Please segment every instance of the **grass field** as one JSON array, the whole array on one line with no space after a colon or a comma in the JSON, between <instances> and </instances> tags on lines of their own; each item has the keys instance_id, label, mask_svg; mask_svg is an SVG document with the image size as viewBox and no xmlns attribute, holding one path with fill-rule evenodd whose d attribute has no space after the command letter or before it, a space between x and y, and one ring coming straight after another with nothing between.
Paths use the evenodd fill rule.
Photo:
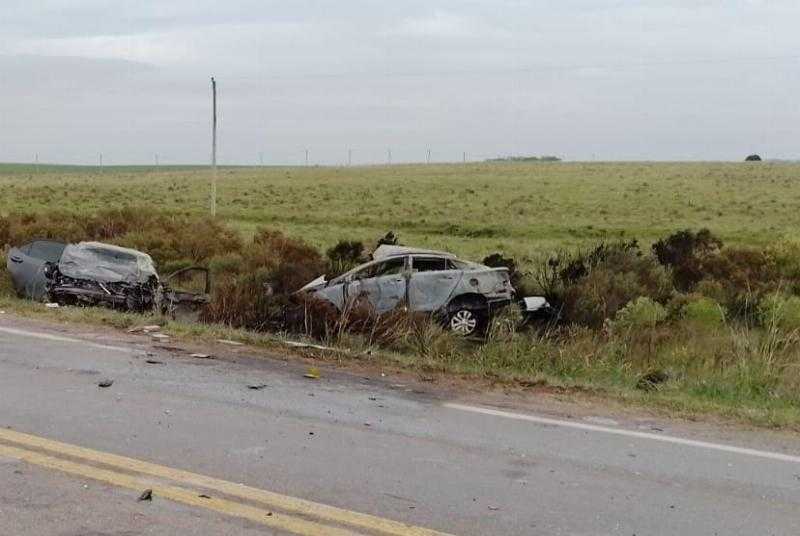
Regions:
<instances>
[{"instance_id":1,"label":"grass field","mask_svg":"<svg viewBox=\"0 0 800 536\"><path fill-rule=\"evenodd\" d=\"M564 325L552 333L507 331L478 345L455 339L436 327L404 335L400 344L378 346L392 355L384 361L420 371L451 373L486 379L585 390L683 414L713 412L764 425L800 427L800 210L800 165L761 163L489 163L458 165L411 165L341 168L220 168L217 216L248 239L264 226L304 240L323 250L343 239L373 243L391 229L404 244L450 250L474 261L498 251L516 258L525 267L542 267L544 258L556 250L574 250L621 238L642 240L642 255L622 253L578 282L580 311L605 306L612 296L624 296L618 308L643 295L660 301L643 303L627 328L614 310L594 323ZM127 238L143 249L159 246L163 256L185 260L180 248L163 246L161 239L166 233L192 248L195 236L219 247L206 257L219 276L261 289L260 279L249 281L250 271L264 277L246 259L279 259L281 246L251 258L246 251L265 251L262 243L239 244L237 253L211 231L225 228L208 222L162 215L206 215L211 172L199 167L134 167L108 168L0 165L0 215L69 211L87 215L106 208L142 207L126 213L126 222L136 215L149 232ZM666 280L672 286L672 277L646 253L650 243L681 229L709 228L732 248L713 254L703 284L686 291L673 286L664 297L650 283ZM138 319L112 311L62 309L53 311L12 297L3 261L0 267L0 306L23 314L126 326ZM326 342L376 355L372 339L347 333ZM202 337L229 328L219 325L170 325L166 329ZM655 390L641 388L641 379L653 371L663 372L670 379ZM305 255L282 273L295 274L309 266ZM63 233L66 217L52 219L48 233ZM753 305L750 316L734 314L742 298ZM782 296L773 309L758 308L775 292ZM246 340L270 340L273 335L238 332ZM246 306L258 292L240 292ZM663 309L663 318L649 317L654 307ZM164 221L183 221L178 227L165 226ZM315 270L292 289L316 276ZM235 271L242 266L251 266L244 275ZM734 246L758 246L748 252ZM42 219L22 216L16 222ZM177 236L162 229L179 229Z\"/></svg>"},{"instance_id":2,"label":"grass field","mask_svg":"<svg viewBox=\"0 0 800 536\"><path fill-rule=\"evenodd\" d=\"M647 242L681 228L709 227L728 243L761 244L800 229L800 164L661 163L574 163L410 165L340 168L221 168L219 175L219 217L248 235L261 225L273 226L322 248L344 238L371 241L393 229L404 243L446 249L474 259L499 250L523 259L537 257L546 252L619 237L634 238ZM42 166L38 172L31 166L0 165L0 213L57 209L88 211L109 207L137 205L198 214L207 211L210 173L202 168L138 167L106 168L102 175L97 168Z\"/></svg>"}]
</instances>

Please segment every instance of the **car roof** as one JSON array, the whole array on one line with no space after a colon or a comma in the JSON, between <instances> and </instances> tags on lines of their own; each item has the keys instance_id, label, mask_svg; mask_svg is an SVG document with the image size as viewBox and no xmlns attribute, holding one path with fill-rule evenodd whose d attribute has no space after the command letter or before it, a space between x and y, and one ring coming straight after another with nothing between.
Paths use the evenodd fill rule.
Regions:
<instances>
[{"instance_id":1,"label":"car roof","mask_svg":"<svg viewBox=\"0 0 800 536\"><path fill-rule=\"evenodd\" d=\"M140 251L100 242L92 242L87 241L76 244L77 247L83 249L97 249L111 251L118 253L127 254L134 257L150 259L151 257L147 254Z\"/></svg>"},{"instance_id":2,"label":"car roof","mask_svg":"<svg viewBox=\"0 0 800 536\"><path fill-rule=\"evenodd\" d=\"M438 251L411 247L387 245L380 245L372 255L374 260L379 260L397 256L410 255L416 255L437 256L449 258L457 258L454 254Z\"/></svg>"}]
</instances>

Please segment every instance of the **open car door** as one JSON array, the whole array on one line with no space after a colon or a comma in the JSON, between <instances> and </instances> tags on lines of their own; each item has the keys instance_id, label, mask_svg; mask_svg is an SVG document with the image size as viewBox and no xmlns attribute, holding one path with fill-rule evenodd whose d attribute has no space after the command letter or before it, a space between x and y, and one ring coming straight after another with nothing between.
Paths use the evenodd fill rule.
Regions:
<instances>
[{"instance_id":1,"label":"open car door","mask_svg":"<svg viewBox=\"0 0 800 536\"><path fill-rule=\"evenodd\" d=\"M45 265L49 263L57 264L67 244L54 240L40 239L10 249L7 258L7 267L11 277L12 283L19 297L42 301L47 297L47 278L45 274Z\"/></svg>"},{"instance_id":2,"label":"open car door","mask_svg":"<svg viewBox=\"0 0 800 536\"><path fill-rule=\"evenodd\" d=\"M171 274L163 281L164 285L163 305L164 313L175 319L190 321L197 321L203 308L210 302L211 284L209 268L199 267L189 267L177 271Z\"/></svg>"}]
</instances>

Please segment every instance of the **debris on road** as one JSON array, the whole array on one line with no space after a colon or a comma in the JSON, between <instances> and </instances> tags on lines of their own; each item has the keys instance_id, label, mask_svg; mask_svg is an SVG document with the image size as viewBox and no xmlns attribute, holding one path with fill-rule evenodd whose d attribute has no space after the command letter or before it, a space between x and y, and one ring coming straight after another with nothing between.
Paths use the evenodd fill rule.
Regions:
<instances>
[{"instance_id":1,"label":"debris on road","mask_svg":"<svg viewBox=\"0 0 800 536\"><path fill-rule=\"evenodd\" d=\"M145 490L144 490L140 496L139 495L138 501L152 501L152 489L147 489Z\"/></svg>"},{"instance_id":2,"label":"debris on road","mask_svg":"<svg viewBox=\"0 0 800 536\"><path fill-rule=\"evenodd\" d=\"M113 379L104 379L97 383L97 385L101 388L107 388L113 385L114 381Z\"/></svg>"},{"instance_id":3,"label":"debris on road","mask_svg":"<svg viewBox=\"0 0 800 536\"><path fill-rule=\"evenodd\" d=\"M321 350L335 350L333 348L326 346L316 344L299 342L293 341L284 341L284 344L296 348L309 348Z\"/></svg>"},{"instance_id":4,"label":"debris on road","mask_svg":"<svg viewBox=\"0 0 800 536\"><path fill-rule=\"evenodd\" d=\"M60 307L58 303L47 303L44 305L48 308L58 308Z\"/></svg>"},{"instance_id":5,"label":"debris on road","mask_svg":"<svg viewBox=\"0 0 800 536\"><path fill-rule=\"evenodd\" d=\"M153 359L148 359L144 361L146 362L144 363L151 364L156 364L154 365L164 364L164 362L162 361L157 360Z\"/></svg>"},{"instance_id":6,"label":"debris on road","mask_svg":"<svg viewBox=\"0 0 800 536\"><path fill-rule=\"evenodd\" d=\"M218 339L217 342L228 345L233 346L242 346L245 344L240 342L226 339Z\"/></svg>"},{"instance_id":7,"label":"debris on road","mask_svg":"<svg viewBox=\"0 0 800 536\"><path fill-rule=\"evenodd\" d=\"M310 367L306 373L304 375L305 378L312 379L320 379L321 375L319 369L315 367Z\"/></svg>"},{"instance_id":8,"label":"debris on road","mask_svg":"<svg viewBox=\"0 0 800 536\"><path fill-rule=\"evenodd\" d=\"M190 357L201 359L209 359L212 357L208 354L198 353L193 353L189 355L191 356Z\"/></svg>"},{"instance_id":9,"label":"debris on road","mask_svg":"<svg viewBox=\"0 0 800 536\"><path fill-rule=\"evenodd\" d=\"M595 416L587 416L582 420L595 424L605 426L619 426L619 422L613 419L605 417Z\"/></svg>"},{"instance_id":10,"label":"debris on road","mask_svg":"<svg viewBox=\"0 0 800 536\"><path fill-rule=\"evenodd\" d=\"M249 384L248 383L247 388L251 390L261 390L267 387L269 385L261 383L263 384Z\"/></svg>"},{"instance_id":11,"label":"debris on road","mask_svg":"<svg viewBox=\"0 0 800 536\"><path fill-rule=\"evenodd\" d=\"M148 333L160 331L161 326L157 325L148 325L144 326L139 326L133 327L127 330L128 333L137 333L141 332L144 333Z\"/></svg>"},{"instance_id":12,"label":"debris on road","mask_svg":"<svg viewBox=\"0 0 800 536\"><path fill-rule=\"evenodd\" d=\"M164 341L169 340L170 336L165 334L159 333L150 334L152 338L157 340Z\"/></svg>"},{"instance_id":13,"label":"debris on road","mask_svg":"<svg viewBox=\"0 0 800 536\"><path fill-rule=\"evenodd\" d=\"M669 377L668 373L661 370L654 370L643 375L638 381L636 385L637 390L652 391L658 389L660 385L668 381Z\"/></svg>"}]
</instances>

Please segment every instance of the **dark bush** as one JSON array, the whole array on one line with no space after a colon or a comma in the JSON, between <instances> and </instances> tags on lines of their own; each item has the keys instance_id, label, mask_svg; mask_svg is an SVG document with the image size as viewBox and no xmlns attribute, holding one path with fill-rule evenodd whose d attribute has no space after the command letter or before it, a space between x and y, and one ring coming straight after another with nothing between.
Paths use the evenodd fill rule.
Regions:
<instances>
[{"instance_id":1,"label":"dark bush","mask_svg":"<svg viewBox=\"0 0 800 536\"><path fill-rule=\"evenodd\" d=\"M0 215L0 251L2 251L7 244L8 246L11 242L11 226L8 219Z\"/></svg>"},{"instance_id":2,"label":"dark bush","mask_svg":"<svg viewBox=\"0 0 800 536\"><path fill-rule=\"evenodd\" d=\"M233 278L225 278L216 282L212 300L201 314L201 320L205 322L219 322L230 326L258 330L281 327L284 319L283 310L288 303L288 299L284 296L275 296L269 291L272 273L268 270L258 270Z\"/></svg>"},{"instance_id":3,"label":"dark bush","mask_svg":"<svg viewBox=\"0 0 800 536\"><path fill-rule=\"evenodd\" d=\"M399 245L399 238L394 232L390 231L378 240L376 247L383 245Z\"/></svg>"},{"instance_id":4,"label":"dark bush","mask_svg":"<svg viewBox=\"0 0 800 536\"><path fill-rule=\"evenodd\" d=\"M569 260L561 270L559 275L562 280L566 282L576 282L587 275L595 267L606 263L612 258L621 256L628 257L632 256L641 257L642 254L638 245L638 241L634 239L630 241L623 241L611 243L601 243L593 249L586 253L579 253Z\"/></svg>"},{"instance_id":5,"label":"dark bush","mask_svg":"<svg viewBox=\"0 0 800 536\"><path fill-rule=\"evenodd\" d=\"M325 263L318 251L302 241L289 238L278 231L262 230L256 234L251 243L243 248L239 270L232 275L218 274L218 281L212 301L202 316L203 320L224 323L230 326L261 330L268 328L283 329L287 321L287 312L297 307L299 298L293 293L324 271Z\"/></svg>"},{"instance_id":6,"label":"dark bush","mask_svg":"<svg viewBox=\"0 0 800 536\"><path fill-rule=\"evenodd\" d=\"M328 267L327 274L329 279L335 277L344 273L369 260L365 252L365 248L363 243L359 241L351 241L343 240L338 242L335 246L327 250L326 255L328 262Z\"/></svg>"},{"instance_id":7,"label":"dark bush","mask_svg":"<svg viewBox=\"0 0 800 536\"><path fill-rule=\"evenodd\" d=\"M668 271L657 263L654 258L642 255L636 241L602 244L587 253L568 254L562 253L550 259L538 268L537 281L544 295L557 312L559 321L569 324L576 324L599 328L631 300L643 296L663 304L667 302L674 291Z\"/></svg>"},{"instance_id":8,"label":"dark bush","mask_svg":"<svg viewBox=\"0 0 800 536\"><path fill-rule=\"evenodd\" d=\"M653 252L660 263L671 268L675 287L682 292L689 292L705 275L702 266L702 259L718 251L723 245L721 240L715 236L707 229L703 229L695 233L690 230L679 231L655 243L652 247Z\"/></svg>"},{"instance_id":9,"label":"dark bush","mask_svg":"<svg viewBox=\"0 0 800 536\"><path fill-rule=\"evenodd\" d=\"M698 291L722 303L733 317L749 321L755 321L759 302L766 294L780 290L784 287L791 287L795 282L787 281L782 275L773 258L763 250L752 248L732 248L728 247L715 254L702 258L701 269L704 275L703 281L697 287Z\"/></svg>"}]
</instances>

